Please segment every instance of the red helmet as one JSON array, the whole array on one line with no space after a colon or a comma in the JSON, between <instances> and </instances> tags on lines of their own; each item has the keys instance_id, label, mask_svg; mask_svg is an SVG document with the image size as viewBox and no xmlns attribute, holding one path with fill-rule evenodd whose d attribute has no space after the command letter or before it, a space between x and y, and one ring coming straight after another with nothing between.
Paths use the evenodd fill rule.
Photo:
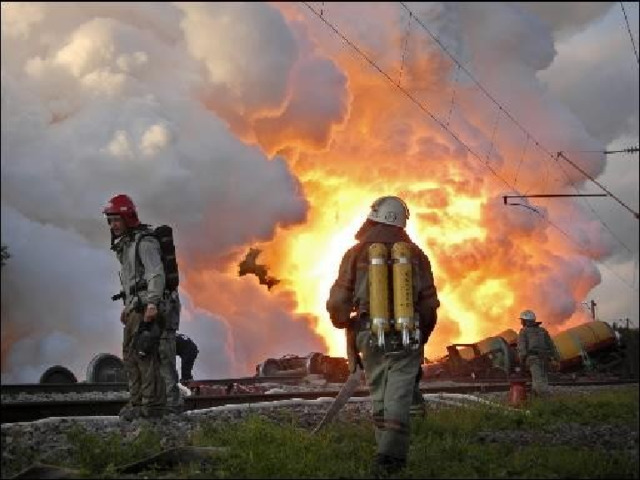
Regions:
<instances>
[{"instance_id":1,"label":"red helmet","mask_svg":"<svg viewBox=\"0 0 640 480\"><path fill-rule=\"evenodd\" d=\"M131 228L140 225L135 205L129 196L122 193L111 198L103 210L104 215L117 215L122 217L127 227Z\"/></svg>"}]
</instances>

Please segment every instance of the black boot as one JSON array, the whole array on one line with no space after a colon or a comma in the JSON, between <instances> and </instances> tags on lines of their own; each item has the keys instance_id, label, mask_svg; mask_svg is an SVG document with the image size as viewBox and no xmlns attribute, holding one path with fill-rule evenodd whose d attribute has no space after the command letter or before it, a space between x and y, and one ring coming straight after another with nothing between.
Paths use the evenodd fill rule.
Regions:
<instances>
[{"instance_id":1,"label":"black boot","mask_svg":"<svg viewBox=\"0 0 640 480\"><path fill-rule=\"evenodd\" d=\"M398 458L382 454L377 454L373 464L371 473L374 478L390 478L401 470L406 466L406 459Z\"/></svg>"}]
</instances>

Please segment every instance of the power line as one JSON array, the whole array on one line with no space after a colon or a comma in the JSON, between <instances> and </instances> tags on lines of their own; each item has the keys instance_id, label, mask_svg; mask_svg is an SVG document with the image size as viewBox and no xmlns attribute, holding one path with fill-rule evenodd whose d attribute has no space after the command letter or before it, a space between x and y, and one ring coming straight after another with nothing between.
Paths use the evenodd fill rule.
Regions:
<instances>
[{"instance_id":1,"label":"power line","mask_svg":"<svg viewBox=\"0 0 640 480\"><path fill-rule=\"evenodd\" d=\"M634 253L614 232L604 220L599 217L590 203L586 199L584 202L598 219L605 228L612 236L625 250L633 255ZM559 165L564 174L567 179L569 179L569 176L562 165ZM575 186L571 183L574 188L574 190L579 191Z\"/></svg>"},{"instance_id":2,"label":"power line","mask_svg":"<svg viewBox=\"0 0 640 480\"><path fill-rule=\"evenodd\" d=\"M379 66L375 61L371 59L355 44L350 40L337 28L306 2L302 2L305 6L330 28L346 43L357 52L360 56L399 90L434 121L445 130L469 152L473 156L477 159L493 174L506 185L509 189L519 191L503 178L469 146L442 122L436 118L434 114L430 111L415 98ZM548 218L543 217L546 222L555 228L571 242L577 246L581 251L584 248L566 232ZM635 289L614 271L602 264L606 268L610 271L626 285L633 290ZM419 23L420 21L414 14L413 16ZM499 108L504 111L503 107L498 104ZM509 112L504 112L511 118ZM528 135L528 131L522 130ZM536 145L541 146L535 140ZM465 68L460 65L463 70ZM513 121L519 125L514 119ZM478 84L481 89L482 87Z\"/></svg>"},{"instance_id":3,"label":"power line","mask_svg":"<svg viewBox=\"0 0 640 480\"><path fill-rule=\"evenodd\" d=\"M524 134L530 136L539 147L553 160L554 154L542 146L531 133L526 130L513 116L510 112L497 101L487 90L448 50L442 43L429 29L411 9L403 2L399 2L401 6L411 14L417 22L441 48L458 67L462 69L482 92L496 105L497 105L514 124L519 127ZM589 175L578 167L563 154L562 158L572 165L606 192L610 194L619 203L632 212L638 218L638 213L631 210L608 190L604 186L597 182ZM602 222L602 221L596 213L596 217Z\"/></svg>"},{"instance_id":4,"label":"power line","mask_svg":"<svg viewBox=\"0 0 640 480\"><path fill-rule=\"evenodd\" d=\"M487 90L447 49L440 41L429 29L404 3L400 2L403 7L413 16L420 25L441 48L458 67L457 71L462 68L469 77L487 97L505 113L523 132L526 136L527 144L531 138L536 145L546 152L549 158L553 158L552 153L540 145L540 143L511 115L509 111L500 104ZM593 214L618 243L627 251L631 253L631 249L620 239L603 219L598 214L587 200L584 201ZM565 170L559 165L560 169L569 183L576 192L580 192ZM573 163L565 156L563 156L568 162ZM549 171L547 167L546 173L548 177ZM516 179L520 168L519 163ZM591 178L588 174L586 178ZM597 184L606 191L602 186ZM520 162L522 164L522 157Z\"/></svg>"},{"instance_id":5,"label":"power line","mask_svg":"<svg viewBox=\"0 0 640 480\"><path fill-rule=\"evenodd\" d=\"M525 195L503 195L504 204L508 206L507 199L510 198L549 198L572 197L603 197L607 194L527 194Z\"/></svg>"},{"instance_id":6,"label":"power line","mask_svg":"<svg viewBox=\"0 0 640 480\"><path fill-rule=\"evenodd\" d=\"M640 64L640 61L633 37L629 24L628 18L624 6L623 2L621 0L620 4L622 9L626 24L627 28L636 58L638 63Z\"/></svg>"},{"instance_id":7,"label":"power line","mask_svg":"<svg viewBox=\"0 0 640 480\"><path fill-rule=\"evenodd\" d=\"M569 159L561 151L557 153L559 158L561 157L597 185L606 192L620 204L634 215L636 219L640 219L640 214L633 210L612 193L608 191L605 187L586 172L573 162Z\"/></svg>"}]
</instances>

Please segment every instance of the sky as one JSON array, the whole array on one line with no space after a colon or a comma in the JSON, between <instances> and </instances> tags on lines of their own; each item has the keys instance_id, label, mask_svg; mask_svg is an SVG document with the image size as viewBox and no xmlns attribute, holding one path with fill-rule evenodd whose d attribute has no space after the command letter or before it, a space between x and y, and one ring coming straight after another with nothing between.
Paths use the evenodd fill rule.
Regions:
<instances>
[{"instance_id":1,"label":"sky","mask_svg":"<svg viewBox=\"0 0 640 480\"><path fill-rule=\"evenodd\" d=\"M638 145L638 4L624 1L631 37L619 2L496 3L236 3L2 3L1 240L11 255L2 269L2 382L36 382L49 366L64 365L83 381L91 358L100 353L121 354L120 305L109 299L118 289L118 263L109 248L109 231L101 210L111 196L124 192L133 198L143 222L173 226L181 275L182 331L193 338L201 349L193 374L200 378L252 375L256 364L269 357L316 352L344 355L344 334L331 327L323 307L341 257L376 197L399 193L410 206L408 232L430 257L441 302L438 326L427 348L435 357L448 343L474 341L518 325L517 312L531 307L553 334L590 320L589 301L596 301L596 318L609 322L626 318L638 325L638 154L602 154ZM504 205L504 195L602 193L602 189L556 153L560 151L616 197L521 199L516 206ZM252 247L262 250L257 258L280 283L270 290L254 275L238 276L238 265Z\"/></svg>"}]
</instances>

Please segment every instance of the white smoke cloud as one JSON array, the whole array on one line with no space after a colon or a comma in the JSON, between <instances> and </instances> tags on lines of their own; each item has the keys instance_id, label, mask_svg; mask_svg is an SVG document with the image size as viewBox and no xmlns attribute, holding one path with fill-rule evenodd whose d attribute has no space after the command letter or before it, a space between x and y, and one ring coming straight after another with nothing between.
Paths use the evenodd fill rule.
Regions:
<instances>
[{"instance_id":1,"label":"white smoke cloud","mask_svg":"<svg viewBox=\"0 0 640 480\"><path fill-rule=\"evenodd\" d=\"M108 299L117 289L117 262L108 248L108 230L100 211L114 193L130 193L144 222L173 225L182 268L183 328L201 347L195 376L251 375L253 365L267 357L322 349L311 319L295 314L296 299L284 294L268 294L253 277L237 278L232 267L250 244L271 240L277 231L305 222L311 209L298 178L292 172L293 152L307 155L301 161L327 163L338 172L356 170L341 160L362 151L361 139L331 145L353 114L352 82L338 58L353 57L340 39L303 6L287 4L82 3L2 3L2 240L12 256L2 270L2 381L35 381L48 366L62 363L83 379L85 367L97 352L120 353L119 306ZM453 4L410 5L454 53L522 124L553 150L598 150L624 136L637 142L637 69L622 19L609 18L607 5L575 11L518 7L512 4ZM391 109L368 124L372 149L417 169L428 161L430 177L447 179L443 185L485 193L494 200L483 207L485 217L500 216L499 226L485 246L469 245L465 255L496 255L488 247L504 248L512 235L536 235L562 248L545 252L561 269L541 275L531 288L533 304L548 304L542 316L568 318L601 279L593 261L633 262L638 250L637 228L629 235L631 251L621 249L586 206L536 201L539 213L514 206L506 212L496 199L512 189L494 182L486 169L443 132L423 134L412 117ZM396 4L325 4L325 14L379 62L399 75L404 42L407 46L402 83L446 119L456 92L450 126L478 152L494 151L491 161L521 192L588 184L580 173L569 167L561 170L503 117L453 65L414 20L407 37L408 14ZM637 178L609 166L603 155L577 155L573 159L592 175L609 174L633 200L637 198ZM573 248L541 226L543 217L558 221L578 243ZM606 211L615 234L632 223L619 209ZM450 167L442 158L466 164L467 178L450 178ZM629 11L637 40L637 6ZM637 321L637 303L623 299ZM621 63L636 69L619 75ZM384 103L397 93L389 89L389 98L370 99Z\"/></svg>"},{"instance_id":2,"label":"white smoke cloud","mask_svg":"<svg viewBox=\"0 0 640 480\"><path fill-rule=\"evenodd\" d=\"M557 2L553 4L549 2L515 2L521 7L532 12L551 27L556 37L561 38L577 33L586 28L592 23L597 20L611 9L615 2Z\"/></svg>"},{"instance_id":3,"label":"white smoke cloud","mask_svg":"<svg viewBox=\"0 0 640 480\"><path fill-rule=\"evenodd\" d=\"M186 5L90 4L54 6L50 4L2 4L2 199L3 213L3 240L12 256L3 273L3 333L16 332L13 344L3 343L3 378L37 381L33 372L47 364L63 364L78 373L96 352L118 353L121 334L118 324L119 308L108 299L118 288L113 282L118 266L108 249L108 230L101 213L103 205L115 193L129 193L137 204L143 222L168 224L173 225L184 275L188 268L228 264L230 254L241 255L239 247L251 242L269 239L278 228L304 221L308 205L282 157L269 160L257 147L250 147L231 134L224 122L203 103L196 88L211 81L200 57L191 55L189 40L203 34L184 14L198 7ZM256 35L265 67L254 74L274 78L274 68L278 70L272 91L265 91L257 77L240 92L250 108L272 107L283 102L297 50L291 34L274 33L273 24L284 26L276 10L265 5L243 7L244 24ZM205 344L200 350L222 372L245 373L230 353ZM60 350L44 347L59 329L83 346L75 355L59 357ZM271 312L281 321L291 320L291 313L271 311L272 296L261 296L256 308ZM207 329L222 329L212 318L225 318L213 308ZM19 340L30 339L25 354L17 351ZM281 38L288 38L290 54L283 54ZM30 241L26 243L18 232L28 228ZM305 322L301 328L319 342ZM24 305L29 291L37 300ZM89 341L96 334L104 343ZM44 234L39 232L39 224L47 225ZM82 268L75 268L83 254ZM208 52L209 65L216 59Z\"/></svg>"}]
</instances>

